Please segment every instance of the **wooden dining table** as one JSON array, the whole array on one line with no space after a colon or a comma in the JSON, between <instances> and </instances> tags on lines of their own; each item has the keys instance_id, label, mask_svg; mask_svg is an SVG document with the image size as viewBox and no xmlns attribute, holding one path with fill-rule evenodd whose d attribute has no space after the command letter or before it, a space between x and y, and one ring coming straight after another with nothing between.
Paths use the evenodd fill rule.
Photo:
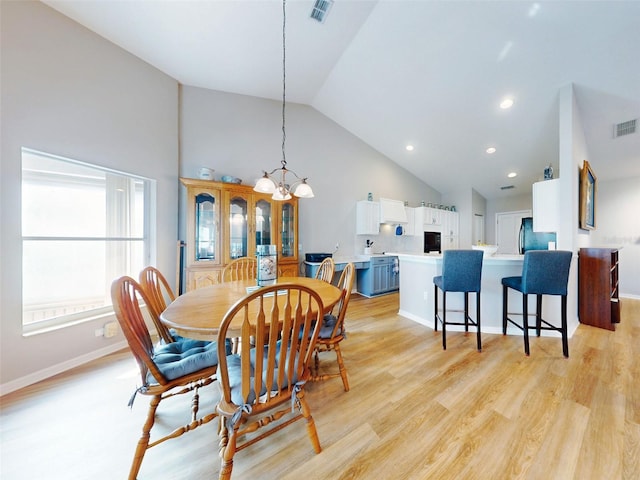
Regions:
<instances>
[{"instance_id":1,"label":"wooden dining table","mask_svg":"<svg viewBox=\"0 0 640 480\"><path fill-rule=\"evenodd\" d=\"M160 315L162 322L182 336L204 340L215 340L222 320L227 311L239 300L248 294L250 289L256 289L256 279L227 282L201 288L184 293L175 299ZM318 293L322 300L325 313L329 312L340 299L342 293L340 289L335 286L324 281L313 278L301 277L280 277L274 283L279 284L292 283L309 287Z\"/></svg>"}]
</instances>

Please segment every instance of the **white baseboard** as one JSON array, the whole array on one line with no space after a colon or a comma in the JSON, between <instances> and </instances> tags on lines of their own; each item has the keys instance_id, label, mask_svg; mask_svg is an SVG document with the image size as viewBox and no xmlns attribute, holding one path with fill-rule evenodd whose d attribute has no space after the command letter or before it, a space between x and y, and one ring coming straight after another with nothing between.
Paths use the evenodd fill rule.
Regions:
<instances>
[{"instance_id":1,"label":"white baseboard","mask_svg":"<svg viewBox=\"0 0 640 480\"><path fill-rule=\"evenodd\" d=\"M433 330L433 321L429 322L425 319L414 314L401 310L398 311L398 315L421 324L432 330ZM481 332L489 334L502 335L502 327L489 327L482 325L481 328ZM449 325L446 331L460 332L464 332L464 326L453 325ZM522 331L508 325L507 335L522 335ZM571 338L578 326L578 322L574 325L570 325L567 333L569 338ZM559 332L547 331L542 331L540 336L560 336ZM474 326L471 331L475 332Z\"/></svg>"},{"instance_id":2,"label":"white baseboard","mask_svg":"<svg viewBox=\"0 0 640 480\"><path fill-rule=\"evenodd\" d=\"M630 294L620 293L619 297L621 298L625 298L637 300L640 300L640 295L636 295Z\"/></svg>"},{"instance_id":3,"label":"white baseboard","mask_svg":"<svg viewBox=\"0 0 640 480\"><path fill-rule=\"evenodd\" d=\"M103 348L69 360L60 363L32 373L28 375L0 385L0 396L2 396L38 382L101 357L115 352L127 347L127 341L122 341Z\"/></svg>"},{"instance_id":4,"label":"white baseboard","mask_svg":"<svg viewBox=\"0 0 640 480\"><path fill-rule=\"evenodd\" d=\"M398 311L398 315L408 319L412 320L425 326L433 330L433 323L432 321L430 325L426 318L424 318L414 314L401 309Z\"/></svg>"}]
</instances>

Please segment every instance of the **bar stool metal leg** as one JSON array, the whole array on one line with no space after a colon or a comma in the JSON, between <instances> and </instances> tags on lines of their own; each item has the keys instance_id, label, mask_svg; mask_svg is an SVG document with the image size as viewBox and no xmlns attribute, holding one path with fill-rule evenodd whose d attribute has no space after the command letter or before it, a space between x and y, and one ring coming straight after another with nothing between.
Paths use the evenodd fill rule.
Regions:
<instances>
[{"instance_id":1,"label":"bar stool metal leg","mask_svg":"<svg viewBox=\"0 0 640 480\"><path fill-rule=\"evenodd\" d=\"M528 315L528 294L522 294L523 302L523 323L524 343L524 347L525 353L528 357L530 354L529 342L529 338L528 331L529 333Z\"/></svg>"},{"instance_id":2,"label":"bar stool metal leg","mask_svg":"<svg viewBox=\"0 0 640 480\"><path fill-rule=\"evenodd\" d=\"M477 343L477 351L481 351L482 347L481 346L481 319L480 310L481 312L480 303L480 294L476 292L476 309Z\"/></svg>"},{"instance_id":3,"label":"bar stool metal leg","mask_svg":"<svg viewBox=\"0 0 640 480\"><path fill-rule=\"evenodd\" d=\"M446 296L446 291L443 291L443 300L442 327L442 341L443 349L446 350Z\"/></svg>"},{"instance_id":4,"label":"bar stool metal leg","mask_svg":"<svg viewBox=\"0 0 640 480\"><path fill-rule=\"evenodd\" d=\"M506 335L507 331L507 322L508 300L508 287L505 285L503 285L503 310L502 325L503 335Z\"/></svg>"},{"instance_id":5,"label":"bar stool metal leg","mask_svg":"<svg viewBox=\"0 0 640 480\"><path fill-rule=\"evenodd\" d=\"M562 310L561 317L562 339L563 351L563 355L567 358L569 357L568 346L568 336L567 313L567 296L562 295L561 300L561 306Z\"/></svg>"},{"instance_id":6,"label":"bar stool metal leg","mask_svg":"<svg viewBox=\"0 0 640 480\"><path fill-rule=\"evenodd\" d=\"M434 331L438 332L438 320L439 322L438 313L438 288L435 284L434 287Z\"/></svg>"}]
</instances>

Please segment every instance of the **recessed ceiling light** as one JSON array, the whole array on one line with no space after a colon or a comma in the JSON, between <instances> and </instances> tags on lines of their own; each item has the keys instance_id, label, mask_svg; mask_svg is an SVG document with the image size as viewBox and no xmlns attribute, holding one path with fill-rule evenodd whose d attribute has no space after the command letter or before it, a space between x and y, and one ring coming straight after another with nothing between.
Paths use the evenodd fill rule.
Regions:
<instances>
[{"instance_id":1,"label":"recessed ceiling light","mask_svg":"<svg viewBox=\"0 0 640 480\"><path fill-rule=\"evenodd\" d=\"M496 152L496 148L494 147L489 147L486 149L486 153L488 154L492 154Z\"/></svg>"},{"instance_id":2,"label":"recessed ceiling light","mask_svg":"<svg viewBox=\"0 0 640 480\"><path fill-rule=\"evenodd\" d=\"M517 176L517 173L515 172L511 172L508 174L508 178L513 178Z\"/></svg>"},{"instance_id":3,"label":"recessed ceiling light","mask_svg":"<svg viewBox=\"0 0 640 480\"><path fill-rule=\"evenodd\" d=\"M512 107L514 102L513 99L509 98L505 98L505 99L501 101L500 106L501 109L507 109Z\"/></svg>"},{"instance_id":4,"label":"recessed ceiling light","mask_svg":"<svg viewBox=\"0 0 640 480\"><path fill-rule=\"evenodd\" d=\"M414 146L412 145L406 145L406 147L405 147L407 151L412 151L414 150Z\"/></svg>"}]
</instances>

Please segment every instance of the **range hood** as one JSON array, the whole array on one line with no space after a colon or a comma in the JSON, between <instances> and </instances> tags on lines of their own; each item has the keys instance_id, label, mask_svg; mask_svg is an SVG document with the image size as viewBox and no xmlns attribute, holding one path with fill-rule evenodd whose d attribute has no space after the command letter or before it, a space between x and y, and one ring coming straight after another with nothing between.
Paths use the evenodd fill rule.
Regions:
<instances>
[{"instance_id":1,"label":"range hood","mask_svg":"<svg viewBox=\"0 0 640 480\"><path fill-rule=\"evenodd\" d=\"M399 200L381 198L379 199L380 209L380 224L404 224L408 223L405 207L403 202Z\"/></svg>"}]
</instances>

